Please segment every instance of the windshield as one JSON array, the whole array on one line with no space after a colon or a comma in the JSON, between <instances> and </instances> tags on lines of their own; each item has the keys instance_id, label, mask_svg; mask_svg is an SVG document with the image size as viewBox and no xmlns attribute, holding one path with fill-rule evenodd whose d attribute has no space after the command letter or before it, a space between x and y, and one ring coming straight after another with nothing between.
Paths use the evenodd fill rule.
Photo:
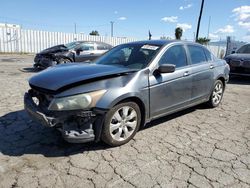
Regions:
<instances>
[{"instance_id":1,"label":"windshield","mask_svg":"<svg viewBox=\"0 0 250 188\"><path fill-rule=\"evenodd\" d=\"M70 42L72 43L68 43L64 45L68 50L74 49L74 48L80 44L80 42Z\"/></svg>"},{"instance_id":2,"label":"windshield","mask_svg":"<svg viewBox=\"0 0 250 188\"><path fill-rule=\"evenodd\" d=\"M162 46L158 45L138 44L124 44L116 47L112 49L108 52L95 61L96 64L100 64L109 65L120 66L132 69L141 69L146 67L155 56Z\"/></svg>"},{"instance_id":3,"label":"windshield","mask_svg":"<svg viewBox=\"0 0 250 188\"><path fill-rule=\"evenodd\" d=\"M245 45L239 48L236 53L250 54L250 44L246 45Z\"/></svg>"}]
</instances>

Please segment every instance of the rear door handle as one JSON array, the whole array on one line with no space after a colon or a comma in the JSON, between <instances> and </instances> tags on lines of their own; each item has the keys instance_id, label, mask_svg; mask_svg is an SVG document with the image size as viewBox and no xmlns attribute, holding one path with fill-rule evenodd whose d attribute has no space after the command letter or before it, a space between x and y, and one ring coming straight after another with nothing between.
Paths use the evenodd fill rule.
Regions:
<instances>
[{"instance_id":1,"label":"rear door handle","mask_svg":"<svg viewBox=\"0 0 250 188\"><path fill-rule=\"evenodd\" d=\"M210 69L213 69L214 67L214 65L210 65Z\"/></svg>"},{"instance_id":2,"label":"rear door handle","mask_svg":"<svg viewBox=\"0 0 250 188\"><path fill-rule=\"evenodd\" d=\"M184 72L183 76L185 77L190 75L189 71L185 71L187 72Z\"/></svg>"}]
</instances>

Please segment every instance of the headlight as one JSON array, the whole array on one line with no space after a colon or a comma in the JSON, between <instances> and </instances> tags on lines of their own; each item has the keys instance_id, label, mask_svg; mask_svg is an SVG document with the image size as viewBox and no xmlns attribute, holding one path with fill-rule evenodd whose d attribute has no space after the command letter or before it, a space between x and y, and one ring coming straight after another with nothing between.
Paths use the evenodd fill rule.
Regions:
<instances>
[{"instance_id":1,"label":"headlight","mask_svg":"<svg viewBox=\"0 0 250 188\"><path fill-rule=\"evenodd\" d=\"M48 110L58 111L73 110L84 109L90 107L94 107L99 99L105 94L106 90L98 90L100 91L96 91L88 93L80 94L72 96L59 98L56 98L52 100L48 108Z\"/></svg>"}]
</instances>

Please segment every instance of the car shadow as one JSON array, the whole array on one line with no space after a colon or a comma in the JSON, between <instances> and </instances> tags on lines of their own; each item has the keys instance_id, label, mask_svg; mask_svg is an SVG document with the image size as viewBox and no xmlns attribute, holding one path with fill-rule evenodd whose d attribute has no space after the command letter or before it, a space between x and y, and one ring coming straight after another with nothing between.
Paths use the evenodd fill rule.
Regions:
<instances>
[{"instance_id":1,"label":"car shadow","mask_svg":"<svg viewBox=\"0 0 250 188\"><path fill-rule=\"evenodd\" d=\"M26 67L18 70L22 71L20 72L34 73L42 71L42 69L40 69L32 67Z\"/></svg>"},{"instance_id":2,"label":"car shadow","mask_svg":"<svg viewBox=\"0 0 250 188\"><path fill-rule=\"evenodd\" d=\"M147 124L145 126L142 130L150 128L163 123L171 120L182 116L190 113L193 112L198 109L205 109L209 108L204 104L202 104L200 105L186 109L169 115L164 116L160 118L158 118L154 120L153 120Z\"/></svg>"},{"instance_id":3,"label":"car shadow","mask_svg":"<svg viewBox=\"0 0 250 188\"><path fill-rule=\"evenodd\" d=\"M27 154L38 154L42 155L46 157L57 157L68 156L80 153L83 153L87 151L104 150L110 147L102 142L95 143L95 142L83 144L72 144L65 141L62 139L60 132L55 129L45 127L41 125L30 120L29 115L23 110L12 112L0 117L0 151L3 155L14 156L21 156ZM198 109L207 109L206 105L198 105L198 106L187 109L152 121L145 126L141 131L182 116L186 114L190 113Z\"/></svg>"},{"instance_id":4,"label":"car shadow","mask_svg":"<svg viewBox=\"0 0 250 188\"><path fill-rule=\"evenodd\" d=\"M228 84L244 85L250 85L250 76L248 77L235 76L231 76L229 81Z\"/></svg>"},{"instance_id":5,"label":"car shadow","mask_svg":"<svg viewBox=\"0 0 250 188\"><path fill-rule=\"evenodd\" d=\"M67 156L88 151L98 150L103 149L110 148L102 142L98 143L74 144L69 143L63 140L60 133L56 129L50 128L45 127L41 125L30 120L29 115L23 110L19 111L12 112L0 117L0 151L3 155L14 156L21 156L25 154L38 154L42 155L46 157L56 157Z\"/></svg>"}]
</instances>

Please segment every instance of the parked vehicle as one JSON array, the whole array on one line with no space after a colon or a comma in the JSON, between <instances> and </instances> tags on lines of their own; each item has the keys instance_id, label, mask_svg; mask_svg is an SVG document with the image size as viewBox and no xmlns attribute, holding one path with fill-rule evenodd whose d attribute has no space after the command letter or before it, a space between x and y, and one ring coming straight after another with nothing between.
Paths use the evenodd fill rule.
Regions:
<instances>
[{"instance_id":1,"label":"parked vehicle","mask_svg":"<svg viewBox=\"0 0 250 188\"><path fill-rule=\"evenodd\" d=\"M34 59L34 67L37 68L45 69L45 68L59 64L73 62L77 62L92 61L103 54L104 53L112 48L112 46L108 44L102 42L80 41L75 41L77 42L73 42L63 45L58 45L44 50L37 54L36 55Z\"/></svg>"},{"instance_id":2,"label":"parked vehicle","mask_svg":"<svg viewBox=\"0 0 250 188\"><path fill-rule=\"evenodd\" d=\"M225 61L216 58L204 47L198 44L180 41L153 40L149 41L134 42L117 46L96 60L95 62L82 65L76 64L66 65L60 65L46 70L32 77L29 81L31 89L25 94L24 99L25 108L32 118L49 127L54 127L60 130L65 140L75 143L79 143L102 140L112 146L116 146L124 144L134 137L139 128L143 126L148 122L156 118L176 112L201 103L206 103L211 107L215 107L219 105L222 99L226 84L229 78L229 67Z\"/></svg>"},{"instance_id":3,"label":"parked vehicle","mask_svg":"<svg viewBox=\"0 0 250 188\"><path fill-rule=\"evenodd\" d=\"M249 76L250 76L250 44L246 44L239 48L237 51L232 54L225 57L225 59L229 65L230 67L230 74L232 75Z\"/></svg>"}]
</instances>

